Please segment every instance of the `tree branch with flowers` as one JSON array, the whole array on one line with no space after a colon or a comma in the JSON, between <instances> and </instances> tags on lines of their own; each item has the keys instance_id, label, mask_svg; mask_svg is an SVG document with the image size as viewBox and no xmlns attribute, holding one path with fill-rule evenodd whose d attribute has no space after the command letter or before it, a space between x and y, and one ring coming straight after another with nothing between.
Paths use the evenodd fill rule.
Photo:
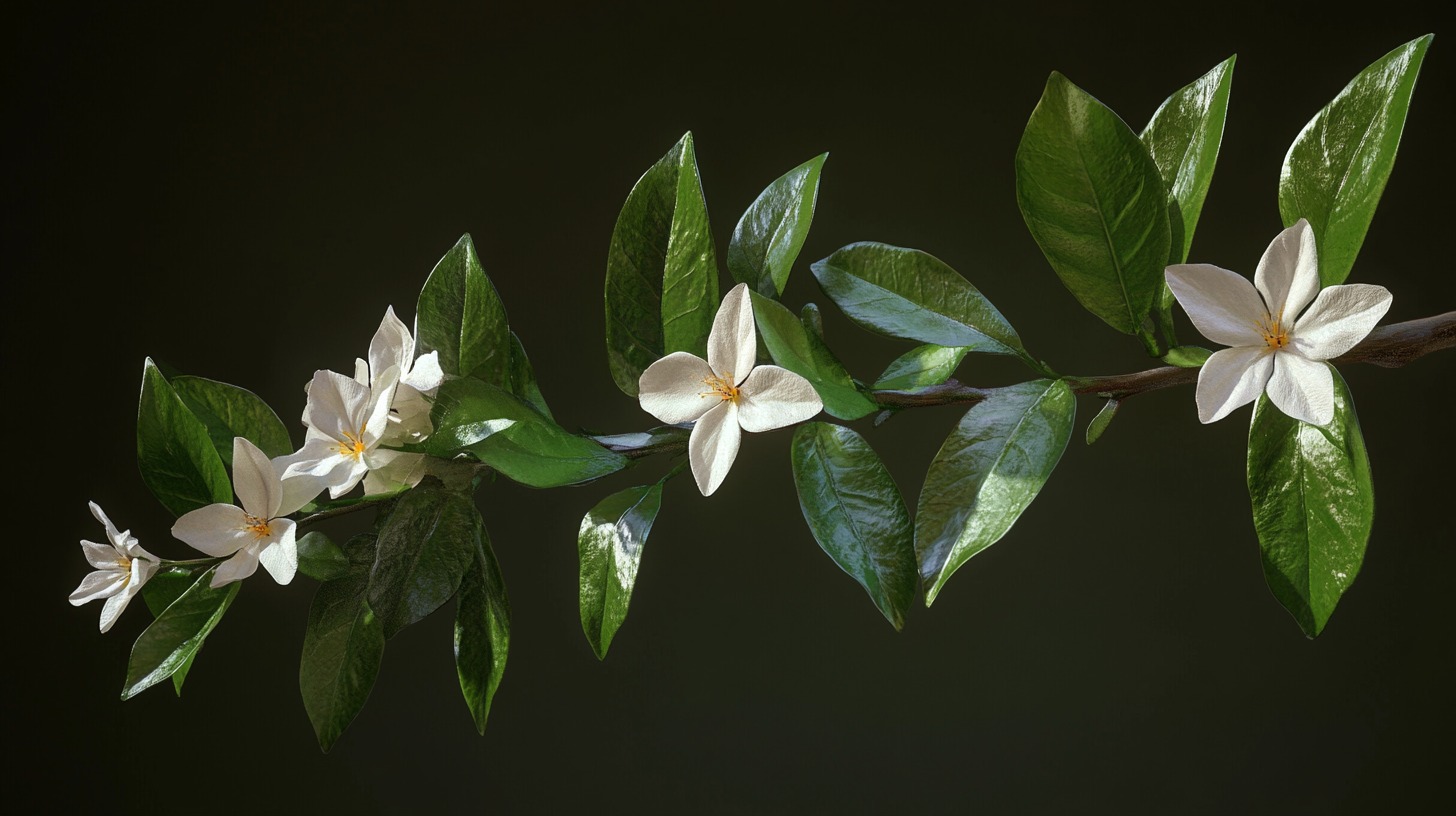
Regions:
<instances>
[{"instance_id":1,"label":"tree branch with flowers","mask_svg":"<svg viewBox=\"0 0 1456 816\"><path fill-rule=\"evenodd\" d=\"M1374 485L1354 401L1336 366L1360 362L1394 367L1456 345L1456 311L1379 328L1394 295L1375 283L1347 283L1394 161L1428 36L1404 44L1359 73L1294 139L1279 177L1278 202L1284 223L1250 277L1207 263L1189 263L1191 245L1222 141L1234 58L1172 94L1141 132L1058 73L1030 115L1015 157L1017 204L1054 273L1084 307L1164 365L1118 375L1067 375L1029 351L1016 329L970 281L930 253L879 243L852 243L809 266L823 293L850 320L870 332L915 344L873 379L861 379L831 350L815 303L793 310L780 299L812 223L825 154L775 179L738 220L724 258L735 284L720 298L719 269L691 133L685 136L632 187L612 233L605 284L607 362L616 385L658 423L645 430L604 435L572 432L557 423L468 234L444 255L424 283L411 328L390 307L351 376L320 369L307 385L301 448L273 409L244 388L144 364L136 441L142 479L176 519L171 535L206 557L176 560L156 556L91 503L107 541L81 543L92 570L69 598L74 605L104 599L99 628L105 633L139 594L153 617L129 656L123 699L169 679L178 693L203 644L257 568L282 585L301 573L317 583L301 654L300 690L321 747L328 751L365 704L391 636L448 606L453 614L455 663L466 706L482 734L509 654L511 607L475 493L494 474L539 489L585 484L659 457L670 463L658 477L600 499L583 517L578 536L580 617L588 645L603 659L627 614L640 563L668 483L685 471L706 498L729 477L744 435L792 427L791 466L804 518L818 543L898 631L917 602L929 606L969 559L1004 538L1050 477L1073 435L1078 395L1105 401L1084 429L1088 445L1099 439L1126 399L1146 391L1194 383L1198 420L1211 424L1252 403L1246 483L1266 581L1307 637L1319 635L1359 571L1373 525ZM871 418L876 427L909 409L954 404L968 408L929 465L912 507L864 434L842 423ZM952 379L968 354L1003 355L1024 364L1030 380L988 389ZM339 543L312 527L328 518L372 512L374 529ZM1174 306L1181 308L1216 351L1179 342Z\"/></svg>"}]
</instances>

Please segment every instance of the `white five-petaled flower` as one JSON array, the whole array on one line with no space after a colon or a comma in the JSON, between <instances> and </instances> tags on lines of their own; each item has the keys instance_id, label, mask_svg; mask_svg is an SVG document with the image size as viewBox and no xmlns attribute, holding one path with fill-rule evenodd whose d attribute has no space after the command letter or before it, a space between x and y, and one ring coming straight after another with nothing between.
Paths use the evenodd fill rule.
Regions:
<instances>
[{"instance_id":1,"label":"white five-petaled flower","mask_svg":"<svg viewBox=\"0 0 1456 816\"><path fill-rule=\"evenodd\" d=\"M399 368L391 366L378 377L374 386L366 386L349 377L327 370L317 371L308 389L308 399L303 418L307 431L304 445L298 452L276 459L285 480L298 476L307 476L317 480L320 490L327 488L332 498L337 498L352 489L372 470L390 465L399 454L378 447L388 427L389 409L398 380Z\"/></svg>"},{"instance_id":2,"label":"white five-petaled flower","mask_svg":"<svg viewBox=\"0 0 1456 816\"><path fill-rule=\"evenodd\" d=\"M1388 311L1392 295L1382 286L1363 284L1332 285L1321 290L1314 233L1302 218L1273 239L1257 266L1253 284L1234 272L1207 264L1169 265L1165 275L1170 288L1199 331L1210 340L1231 347L1215 352L1200 369L1196 397L1200 422L1212 423L1266 392L1275 406L1290 417L1321 426L1333 419L1334 395L1332 374L1325 361L1340 356L1359 343Z\"/></svg>"},{"instance_id":3,"label":"white five-petaled flower","mask_svg":"<svg viewBox=\"0 0 1456 816\"><path fill-rule=\"evenodd\" d=\"M283 517L297 511L320 491L317 482L307 476L287 479L280 478L280 468L252 443L241 437L235 437L233 452L233 487L241 507L219 503L196 509L180 517L171 529L174 537L213 557L232 556L218 566L211 581L212 588L252 576L260 562L278 584L289 584L298 568L294 521Z\"/></svg>"},{"instance_id":4,"label":"white five-petaled flower","mask_svg":"<svg viewBox=\"0 0 1456 816\"><path fill-rule=\"evenodd\" d=\"M804 377L774 365L756 366L756 329L747 286L740 283L726 295L717 313L707 343L707 361L687 352L675 352L656 361L644 371L639 380L639 400L644 410L663 422L674 424L697 420L689 439L689 460L697 485L704 496L714 493L725 477L738 453L741 431L762 432L807 420L822 410L822 402L810 383Z\"/></svg>"},{"instance_id":5,"label":"white five-petaled flower","mask_svg":"<svg viewBox=\"0 0 1456 816\"><path fill-rule=\"evenodd\" d=\"M84 540L80 541L86 560L97 569L87 575L69 597L69 601L74 607L105 597L100 619L100 631L104 633L110 629L129 602L141 589L160 566L160 561L140 546L138 540L127 531L119 531L97 504L90 501L89 506L94 517L104 526L108 543L101 544Z\"/></svg>"}]
</instances>

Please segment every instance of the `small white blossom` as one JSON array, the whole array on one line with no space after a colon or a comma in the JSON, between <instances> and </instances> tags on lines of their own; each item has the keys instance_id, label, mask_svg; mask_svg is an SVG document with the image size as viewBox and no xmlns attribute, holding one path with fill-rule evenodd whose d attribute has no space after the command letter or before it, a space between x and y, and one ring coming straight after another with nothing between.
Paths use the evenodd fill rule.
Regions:
<instances>
[{"instance_id":1,"label":"small white blossom","mask_svg":"<svg viewBox=\"0 0 1456 816\"><path fill-rule=\"evenodd\" d=\"M395 314L390 306L369 345L368 360L356 359L355 381L372 389L384 387L384 375L392 367L398 369L398 381L390 406L390 427L385 433L384 444L422 441L432 430L429 417L432 404L428 398L433 396L445 378L439 364L437 350L415 358L415 338L409 329Z\"/></svg>"},{"instance_id":2,"label":"small white blossom","mask_svg":"<svg viewBox=\"0 0 1456 816\"><path fill-rule=\"evenodd\" d=\"M1349 351L1370 332L1387 311L1393 298L1383 286L1363 284L1332 285L1321 290L1314 233L1306 221L1302 219L1275 237L1258 264L1253 284L1239 274L1208 264L1169 265L1165 275L1170 288L1199 331L1210 340L1230 347L1214 353L1200 369L1196 397L1200 421L1210 424L1266 392L1271 402L1288 416L1317 425L1325 425L1333 419L1334 395L1332 374L1326 362Z\"/></svg>"},{"instance_id":3,"label":"small white blossom","mask_svg":"<svg viewBox=\"0 0 1456 816\"><path fill-rule=\"evenodd\" d=\"M389 426L389 409L397 383L399 368L391 366L370 386L335 372L324 370L317 371L308 389L308 400L303 417L307 430L304 446L298 452L276 459L284 479L300 476L312 477L335 498L342 496L359 483L370 470L391 465L400 453L378 448Z\"/></svg>"},{"instance_id":4,"label":"small white blossom","mask_svg":"<svg viewBox=\"0 0 1456 816\"><path fill-rule=\"evenodd\" d=\"M104 527L108 543L100 544L84 540L80 542L85 557L95 570L87 575L68 599L74 607L94 600L105 599L100 618L100 632L107 632L128 604L161 565L159 559L140 547L138 540L127 531L119 531L97 504L90 501L89 507L93 515Z\"/></svg>"},{"instance_id":5,"label":"small white blossom","mask_svg":"<svg viewBox=\"0 0 1456 816\"><path fill-rule=\"evenodd\" d=\"M807 420L822 410L822 402L810 383L802 376L773 365L756 366L756 328L746 283L737 285L725 297L715 318L707 343L707 361L687 352L674 352L652 363L639 378L639 401L644 410L661 421L672 424L696 421L689 438L689 461L699 490L705 497L717 490L737 456L742 431L761 432Z\"/></svg>"}]
</instances>

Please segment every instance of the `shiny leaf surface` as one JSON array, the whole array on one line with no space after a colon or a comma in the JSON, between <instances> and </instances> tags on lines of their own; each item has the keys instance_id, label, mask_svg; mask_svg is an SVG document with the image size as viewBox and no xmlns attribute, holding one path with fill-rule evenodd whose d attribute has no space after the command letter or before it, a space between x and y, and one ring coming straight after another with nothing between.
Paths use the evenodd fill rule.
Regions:
<instances>
[{"instance_id":1,"label":"shiny leaf surface","mask_svg":"<svg viewBox=\"0 0 1456 816\"><path fill-rule=\"evenodd\" d=\"M705 358L706 340L719 303L716 254L696 162L692 136L689 132L641 177L630 192L614 226L609 250L605 290L606 330L609 365L614 381L628 396L637 396L639 376L652 362L667 353L684 350Z\"/></svg>"},{"instance_id":2,"label":"shiny leaf surface","mask_svg":"<svg viewBox=\"0 0 1456 816\"><path fill-rule=\"evenodd\" d=\"M1280 174L1279 209L1286 227L1303 218L1308 220L1316 237L1322 285L1329 286L1343 283L1350 273L1392 169L1419 69L1432 38L1431 34L1401 45L1362 71L1304 127L1289 149Z\"/></svg>"},{"instance_id":3,"label":"shiny leaf surface","mask_svg":"<svg viewBox=\"0 0 1456 816\"><path fill-rule=\"evenodd\" d=\"M970 349L966 347L951 347L927 344L915 348L891 362L873 386L875 390L904 390L942 384L952 377L955 371Z\"/></svg>"},{"instance_id":4,"label":"shiny leaf surface","mask_svg":"<svg viewBox=\"0 0 1456 816\"><path fill-rule=\"evenodd\" d=\"M478 732L484 734L493 697L503 676L508 655L510 635L510 612L509 601L499 566L483 524L481 524L479 542L471 567L466 573L458 591L453 641L458 681Z\"/></svg>"},{"instance_id":5,"label":"shiny leaf surface","mask_svg":"<svg viewBox=\"0 0 1456 816\"><path fill-rule=\"evenodd\" d=\"M835 563L862 586L885 618L899 631L904 625L904 617L915 598L917 574L912 525L897 485L869 444L858 434L846 427L813 421L796 429L791 450L794 479L803 515L817 542Z\"/></svg>"},{"instance_id":6,"label":"shiny leaf surface","mask_svg":"<svg viewBox=\"0 0 1456 816\"><path fill-rule=\"evenodd\" d=\"M368 601L388 637L432 613L454 595L481 545L481 520L470 495L447 489L435 479L427 477L419 485L402 495L384 517L378 527L374 564L369 578Z\"/></svg>"},{"instance_id":7,"label":"shiny leaf surface","mask_svg":"<svg viewBox=\"0 0 1456 816\"><path fill-rule=\"evenodd\" d=\"M582 628L597 657L604 659L613 638L626 617L643 549L660 508L663 484L630 488L607 497L590 510L583 519L578 534L579 568L579 605Z\"/></svg>"},{"instance_id":8,"label":"shiny leaf surface","mask_svg":"<svg viewBox=\"0 0 1456 816\"><path fill-rule=\"evenodd\" d=\"M166 609L173 602L195 583L199 570L175 567L159 569L144 586L141 593L148 608L154 619L160 616ZM176 693L179 697L187 675L200 649L200 645L198 650L193 651L172 674L171 679Z\"/></svg>"},{"instance_id":9,"label":"shiny leaf surface","mask_svg":"<svg viewBox=\"0 0 1456 816\"><path fill-rule=\"evenodd\" d=\"M232 467L233 440L236 436L246 438L271 458L287 455L294 450L286 428L273 410L259 397L246 389L201 377L183 376L172 379L171 384L186 406L205 426L219 456L226 466Z\"/></svg>"},{"instance_id":10,"label":"shiny leaf surface","mask_svg":"<svg viewBox=\"0 0 1456 816\"><path fill-rule=\"evenodd\" d=\"M496 385L507 382L510 367L511 341L505 308L493 285L486 275L469 234L465 234L435 266L420 293L417 308L417 346L420 354L438 350L440 367L446 374L474 377Z\"/></svg>"},{"instance_id":11,"label":"shiny leaf surface","mask_svg":"<svg viewBox=\"0 0 1456 816\"><path fill-rule=\"evenodd\" d=\"M1063 381L1039 380L997 389L965 414L932 461L920 495L915 521L915 547L928 607L953 572L972 557L1002 538L1041 490L1061 456L1071 435L1075 413L1075 397Z\"/></svg>"},{"instance_id":12,"label":"shiny leaf surface","mask_svg":"<svg viewBox=\"0 0 1456 816\"><path fill-rule=\"evenodd\" d=\"M1368 457L1348 387L1335 371L1335 417L1328 426L1314 426L1286 416L1263 396L1259 398L1250 428L1247 479L1266 580L1277 599L1294 617L1309 638L1318 635L1360 569L1373 521L1374 494Z\"/></svg>"},{"instance_id":13,"label":"shiny leaf surface","mask_svg":"<svg viewBox=\"0 0 1456 816\"><path fill-rule=\"evenodd\" d=\"M125 700L190 666L194 655L223 616L239 591L240 583L234 582L214 590L209 585L215 570L210 569L199 574L192 585L166 607L139 637L133 647L128 665L126 681L121 696Z\"/></svg>"},{"instance_id":14,"label":"shiny leaf surface","mask_svg":"<svg viewBox=\"0 0 1456 816\"><path fill-rule=\"evenodd\" d=\"M747 283L750 289L775 299L782 293L794 263L807 237L813 217L822 167L828 153L809 160L772 182L749 207L736 226L729 244L726 261L729 271L737 282Z\"/></svg>"},{"instance_id":15,"label":"shiny leaf surface","mask_svg":"<svg viewBox=\"0 0 1456 816\"><path fill-rule=\"evenodd\" d=\"M1174 93L1159 107L1140 137L1147 148L1159 173L1168 196L1171 241L1167 264L1181 264L1187 260L1195 230L1214 172L1224 128L1235 58L1231 56L1197 80Z\"/></svg>"},{"instance_id":16,"label":"shiny leaf surface","mask_svg":"<svg viewBox=\"0 0 1456 816\"><path fill-rule=\"evenodd\" d=\"M367 602L372 556L372 535L355 538L346 548L351 566L343 577L321 583L309 611L299 672L299 684L304 704L322 750L327 753L366 702L379 671L385 646L383 627Z\"/></svg>"},{"instance_id":17,"label":"shiny leaf surface","mask_svg":"<svg viewBox=\"0 0 1456 816\"><path fill-rule=\"evenodd\" d=\"M1146 345L1152 343L1143 326L1162 287L1171 239L1166 196L1158 169L1144 144L1115 113L1057 73L1052 74L1024 132L1015 158L1017 200L1028 229L1062 282L1084 307L1120 332L1142 336Z\"/></svg>"},{"instance_id":18,"label":"shiny leaf surface","mask_svg":"<svg viewBox=\"0 0 1456 816\"><path fill-rule=\"evenodd\" d=\"M876 404L859 390L846 370L817 336L808 332L801 320L785 307L768 297L752 292L751 297L757 327L766 347L776 364L807 379L823 401L826 411L837 418L851 420L865 416L876 409Z\"/></svg>"},{"instance_id":19,"label":"shiny leaf surface","mask_svg":"<svg viewBox=\"0 0 1456 816\"><path fill-rule=\"evenodd\" d=\"M510 366L506 389L527 403L548 419L552 419L552 414L538 386L531 363L518 336L513 331L510 336L511 340Z\"/></svg>"},{"instance_id":20,"label":"shiny leaf surface","mask_svg":"<svg viewBox=\"0 0 1456 816\"><path fill-rule=\"evenodd\" d=\"M1208 349L1197 346L1178 346L1168 350L1161 359L1168 364L1182 368L1199 368L1214 353Z\"/></svg>"},{"instance_id":21,"label":"shiny leaf surface","mask_svg":"<svg viewBox=\"0 0 1456 816\"><path fill-rule=\"evenodd\" d=\"M1085 433L1086 444L1090 445L1096 442L1106 430L1115 416L1120 404L1120 400L1109 399L1088 424Z\"/></svg>"},{"instance_id":22,"label":"shiny leaf surface","mask_svg":"<svg viewBox=\"0 0 1456 816\"><path fill-rule=\"evenodd\" d=\"M138 411L137 432L138 463L143 480L161 503L176 517L214 503L231 503L233 497L230 479L203 422L193 414L149 358L145 363Z\"/></svg>"},{"instance_id":23,"label":"shiny leaf surface","mask_svg":"<svg viewBox=\"0 0 1456 816\"><path fill-rule=\"evenodd\" d=\"M312 531L297 538L298 570L309 577L321 581L328 581L343 577L349 568L350 563L343 549L322 532Z\"/></svg>"}]
</instances>

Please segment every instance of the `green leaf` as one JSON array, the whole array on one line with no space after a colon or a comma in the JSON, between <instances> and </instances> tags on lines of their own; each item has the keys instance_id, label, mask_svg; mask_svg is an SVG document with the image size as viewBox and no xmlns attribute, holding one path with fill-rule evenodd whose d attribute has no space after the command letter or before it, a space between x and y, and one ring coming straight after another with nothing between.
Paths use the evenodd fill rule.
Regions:
<instances>
[{"instance_id":1,"label":"green leaf","mask_svg":"<svg viewBox=\"0 0 1456 816\"><path fill-rule=\"evenodd\" d=\"M964 346L971 351L1015 356L1038 368L1026 353L1016 332L1000 313L973 285L943 262L924 252L877 243L864 242L848 245L810 267L824 291L853 322L868 330L894 337L947 346Z\"/></svg>"},{"instance_id":2,"label":"green leaf","mask_svg":"<svg viewBox=\"0 0 1456 816\"><path fill-rule=\"evenodd\" d=\"M462 692L479 733L484 734L492 700L504 673L509 649L510 629L510 610L505 585L483 524L480 528L480 540L471 568L464 577L458 594L454 630L454 647L458 677Z\"/></svg>"},{"instance_id":3,"label":"green leaf","mask_svg":"<svg viewBox=\"0 0 1456 816\"><path fill-rule=\"evenodd\" d=\"M822 314L818 306L813 303L808 303L801 309L800 320L806 331L823 341L824 337L824 330Z\"/></svg>"},{"instance_id":4,"label":"green leaf","mask_svg":"<svg viewBox=\"0 0 1456 816\"><path fill-rule=\"evenodd\" d=\"M1352 268L1394 164L1417 75L1433 35L1426 35L1395 49L1362 71L1304 127L1289 149L1282 166L1279 189L1279 209L1285 226L1291 226L1301 218L1308 219L1316 238L1322 286L1343 284Z\"/></svg>"},{"instance_id":5,"label":"green leaf","mask_svg":"<svg viewBox=\"0 0 1456 816\"><path fill-rule=\"evenodd\" d=\"M1147 148L1117 115L1055 71L1027 124L1016 155L1017 200L1027 227L1062 282L1085 308L1122 333L1139 335L1151 351L1157 345L1143 325L1160 291L1171 242L1166 194L1157 168Z\"/></svg>"},{"instance_id":6,"label":"green leaf","mask_svg":"<svg viewBox=\"0 0 1456 816\"><path fill-rule=\"evenodd\" d=\"M171 385L187 407L203 423L222 462L228 467L232 466L233 441L236 436L246 438L272 459L294 451L287 429L277 415L261 398L246 389L201 377L181 376L173 379Z\"/></svg>"},{"instance_id":7,"label":"green leaf","mask_svg":"<svg viewBox=\"0 0 1456 816\"><path fill-rule=\"evenodd\" d=\"M152 361L148 359L145 364L138 412L137 439L138 462L143 480L162 504L176 517L214 503L231 503L233 496L228 475L203 422L192 413Z\"/></svg>"},{"instance_id":8,"label":"green leaf","mask_svg":"<svg viewBox=\"0 0 1456 816\"><path fill-rule=\"evenodd\" d=\"M548 419L552 418L551 412L539 388L529 359L519 338L512 332L509 376L507 382L507 390L527 403Z\"/></svg>"},{"instance_id":9,"label":"green leaf","mask_svg":"<svg viewBox=\"0 0 1456 816\"><path fill-rule=\"evenodd\" d=\"M751 290L775 299L782 294L793 265L807 237L814 214L821 171L828 154L824 153L802 164L771 183L750 206L735 227L727 252L727 265L735 280L748 284Z\"/></svg>"},{"instance_id":10,"label":"green leaf","mask_svg":"<svg viewBox=\"0 0 1456 816\"><path fill-rule=\"evenodd\" d=\"M1200 368L1213 352L1205 348L1196 346L1178 346L1168 350L1161 358L1163 362L1182 368Z\"/></svg>"},{"instance_id":11,"label":"green leaf","mask_svg":"<svg viewBox=\"0 0 1456 816\"><path fill-rule=\"evenodd\" d=\"M706 358L706 340L719 303L716 254L696 162L692 136L689 132L639 179L628 196L615 225L610 244L605 289L606 332L610 370L617 385L629 396L637 396L639 376L653 361L670 352L687 351Z\"/></svg>"},{"instance_id":12,"label":"green leaf","mask_svg":"<svg viewBox=\"0 0 1456 816\"><path fill-rule=\"evenodd\" d=\"M385 645L384 629L367 602L370 571L372 536L364 535L350 542L347 548L351 566L344 576L321 584L310 607L300 664L299 683L304 704L322 750L327 753L366 702L379 671Z\"/></svg>"},{"instance_id":13,"label":"green leaf","mask_svg":"<svg viewBox=\"0 0 1456 816\"><path fill-rule=\"evenodd\" d=\"M926 344L915 348L891 362L874 385L874 390L905 390L942 384L951 378L959 364L970 350L966 347L944 346Z\"/></svg>"},{"instance_id":14,"label":"green leaf","mask_svg":"<svg viewBox=\"0 0 1456 816\"><path fill-rule=\"evenodd\" d=\"M917 579L913 532L908 512L896 484L874 451L860 435L846 427L813 421L797 428L792 444L792 467L802 513L821 548L849 575L863 587L883 615L898 632L904 626L904 617L915 597Z\"/></svg>"},{"instance_id":15,"label":"green leaf","mask_svg":"<svg viewBox=\"0 0 1456 816\"><path fill-rule=\"evenodd\" d=\"M654 485L630 488L605 498L589 511L582 520L578 536L579 566L579 605L582 628L597 657L603 660L614 636L626 617L643 549L660 508L663 486L661 482Z\"/></svg>"},{"instance_id":16,"label":"green leaf","mask_svg":"<svg viewBox=\"0 0 1456 816\"><path fill-rule=\"evenodd\" d=\"M775 363L807 379L819 395L828 413L841 419L851 420L862 417L876 410L876 404L861 392L845 369L817 336L808 332L800 319L778 302L756 292L751 292L751 299L758 331Z\"/></svg>"},{"instance_id":17,"label":"green leaf","mask_svg":"<svg viewBox=\"0 0 1456 816\"><path fill-rule=\"evenodd\" d=\"M328 581L343 577L350 567L350 563L343 549L322 532L312 531L298 538L296 544L298 556L298 570L309 577L321 581Z\"/></svg>"},{"instance_id":18,"label":"green leaf","mask_svg":"<svg viewBox=\"0 0 1456 816\"><path fill-rule=\"evenodd\" d=\"M1266 580L1277 599L1293 616L1308 637L1319 635L1341 597L1358 575L1373 522L1374 498L1370 467L1354 406L1343 378L1334 369L1335 411L1331 424L1320 427L1289 418L1261 394L1250 427L1247 479Z\"/></svg>"},{"instance_id":19,"label":"green leaf","mask_svg":"<svg viewBox=\"0 0 1456 816\"><path fill-rule=\"evenodd\" d=\"M178 598L195 583L198 570L180 567L166 567L158 570L144 586L141 592L145 602L154 619L158 617ZM198 652L194 651L176 668L171 677L176 694L180 696L185 679Z\"/></svg>"},{"instance_id":20,"label":"green leaf","mask_svg":"<svg viewBox=\"0 0 1456 816\"><path fill-rule=\"evenodd\" d=\"M1075 397L1064 381L1040 380L996 389L964 415L934 458L922 487L915 520L915 546L928 607L954 571L972 557L1002 538L1040 491L1059 460L1070 438L1075 414Z\"/></svg>"},{"instance_id":21,"label":"green leaf","mask_svg":"<svg viewBox=\"0 0 1456 816\"><path fill-rule=\"evenodd\" d=\"M432 477L426 477L420 484L401 496L379 525L373 567L369 578L368 601L388 637L435 611L455 594L481 543L482 523L471 496L447 489Z\"/></svg>"},{"instance_id":22,"label":"green leaf","mask_svg":"<svg viewBox=\"0 0 1456 816\"><path fill-rule=\"evenodd\" d=\"M1111 422L1120 406L1120 401L1116 399L1109 399L1089 423L1085 432L1086 445L1091 445L1099 439Z\"/></svg>"},{"instance_id":23,"label":"green leaf","mask_svg":"<svg viewBox=\"0 0 1456 816\"><path fill-rule=\"evenodd\" d=\"M485 273L468 232L434 267L420 294L417 307L417 343L420 354L437 351L441 368L446 374L474 377L493 384L502 384L508 381L511 351L511 340L505 308L497 292Z\"/></svg>"},{"instance_id":24,"label":"green leaf","mask_svg":"<svg viewBox=\"0 0 1456 816\"><path fill-rule=\"evenodd\" d=\"M237 594L241 583L233 582L214 590L209 586L216 568L200 573L191 586L168 605L145 630L133 646L128 666L126 682L120 697L125 700L189 667L193 657L223 616Z\"/></svg>"}]
</instances>

